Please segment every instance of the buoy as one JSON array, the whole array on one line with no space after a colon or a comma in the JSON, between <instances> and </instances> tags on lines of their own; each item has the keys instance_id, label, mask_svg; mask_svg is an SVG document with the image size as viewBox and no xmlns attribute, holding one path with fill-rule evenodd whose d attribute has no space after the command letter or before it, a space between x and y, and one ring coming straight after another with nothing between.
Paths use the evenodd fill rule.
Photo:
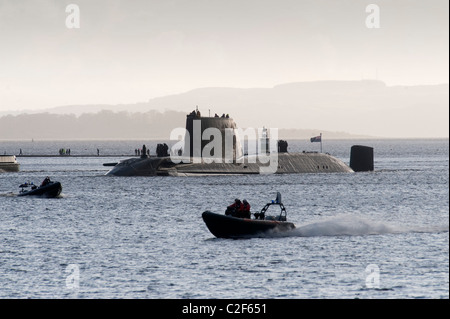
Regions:
<instances>
[{"instance_id":1,"label":"buoy","mask_svg":"<svg viewBox=\"0 0 450 319\"><path fill-rule=\"evenodd\" d=\"M374 171L374 157L373 148L371 147L359 145L355 145L351 147L350 162L350 166L355 172L370 171Z\"/></svg>"}]
</instances>

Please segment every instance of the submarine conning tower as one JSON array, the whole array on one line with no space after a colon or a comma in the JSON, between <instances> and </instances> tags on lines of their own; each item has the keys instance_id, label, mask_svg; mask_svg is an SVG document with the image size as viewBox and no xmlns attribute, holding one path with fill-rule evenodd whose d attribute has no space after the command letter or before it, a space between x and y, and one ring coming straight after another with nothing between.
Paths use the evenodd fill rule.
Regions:
<instances>
[{"instance_id":1,"label":"submarine conning tower","mask_svg":"<svg viewBox=\"0 0 450 319\"><path fill-rule=\"evenodd\" d=\"M186 116L186 132L183 156L193 158L201 158L206 157L211 159L216 158L228 159L234 162L243 155L242 148L238 135L236 132L237 126L233 119L226 115L211 117L202 117L199 111L194 111Z\"/></svg>"}]
</instances>

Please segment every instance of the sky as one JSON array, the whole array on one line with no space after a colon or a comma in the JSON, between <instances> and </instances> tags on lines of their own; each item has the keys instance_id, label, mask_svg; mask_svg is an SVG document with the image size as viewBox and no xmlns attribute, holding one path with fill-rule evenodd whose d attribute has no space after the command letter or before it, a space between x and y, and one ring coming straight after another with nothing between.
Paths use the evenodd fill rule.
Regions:
<instances>
[{"instance_id":1,"label":"sky","mask_svg":"<svg viewBox=\"0 0 450 319\"><path fill-rule=\"evenodd\" d=\"M270 87L284 83L304 81L378 79L389 85L423 85L449 83L449 2L445 0L369 0L129 0L125 1L115 0L0 0L0 111L28 109L33 110L65 105L84 104L114 104L143 102L155 97L179 93L202 87L236 87L243 88ZM367 22L373 11L365 12L371 2L379 7L379 28L369 28ZM75 20L66 21L74 12L65 10L70 3L79 7L79 28L69 28Z\"/></svg>"}]
</instances>

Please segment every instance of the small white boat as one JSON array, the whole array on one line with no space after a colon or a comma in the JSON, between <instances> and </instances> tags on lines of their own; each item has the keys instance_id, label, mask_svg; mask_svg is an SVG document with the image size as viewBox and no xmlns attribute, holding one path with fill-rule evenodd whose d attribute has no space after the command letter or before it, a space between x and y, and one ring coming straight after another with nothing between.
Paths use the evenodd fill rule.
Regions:
<instances>
[{"instance_id":1,"label":"small white boat","mask_svg":"<svg viewBox=\"0 0 450 319\"><path fill-rule=\"evenodd\" d=\"M18 172L19 170L20 164L17 162L16 157L15 155L0 155L0 172Z\"/></svg>"}]
</instances>

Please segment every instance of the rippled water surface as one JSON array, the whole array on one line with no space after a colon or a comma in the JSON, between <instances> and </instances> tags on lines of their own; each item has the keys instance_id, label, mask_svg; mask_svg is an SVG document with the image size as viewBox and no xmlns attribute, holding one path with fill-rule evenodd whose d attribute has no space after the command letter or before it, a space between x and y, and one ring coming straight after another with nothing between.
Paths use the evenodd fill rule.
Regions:
<instances>
[{"instance_id":1,"label":"rippled water surface","mask_svg":"<svg viewBox=\"0 0 450 319\"><path fill-rule=\"evenodd\" d=\"M105 157L101 155L130 155L145 142L137 141L0 142L0 153L18 153L21 147L24 154L57 154L59 147L71 148L71 153L77 155L93 155L100 148L100 157L19 157L20 173L0 173L0 298L449 298L449 141L445 140L378 140L357 142L375 148L375 171L368 173L246 176L162 177L116 177L104 176L108 169L103 163L120 160L126 157ZM237 197L247 199L257 212L280 191L290 219L298 227L289 233L245 240L216 239L208 230L200 217L204 209L221 213ZM17 197L18 185L26 181L40 182L47 175L63 184L62 197L54 199ZM348 163L351 141L328 141L323 149ZM288 146L292 152L317 146L294 141Z\"/></svg>"}]
</instances>

